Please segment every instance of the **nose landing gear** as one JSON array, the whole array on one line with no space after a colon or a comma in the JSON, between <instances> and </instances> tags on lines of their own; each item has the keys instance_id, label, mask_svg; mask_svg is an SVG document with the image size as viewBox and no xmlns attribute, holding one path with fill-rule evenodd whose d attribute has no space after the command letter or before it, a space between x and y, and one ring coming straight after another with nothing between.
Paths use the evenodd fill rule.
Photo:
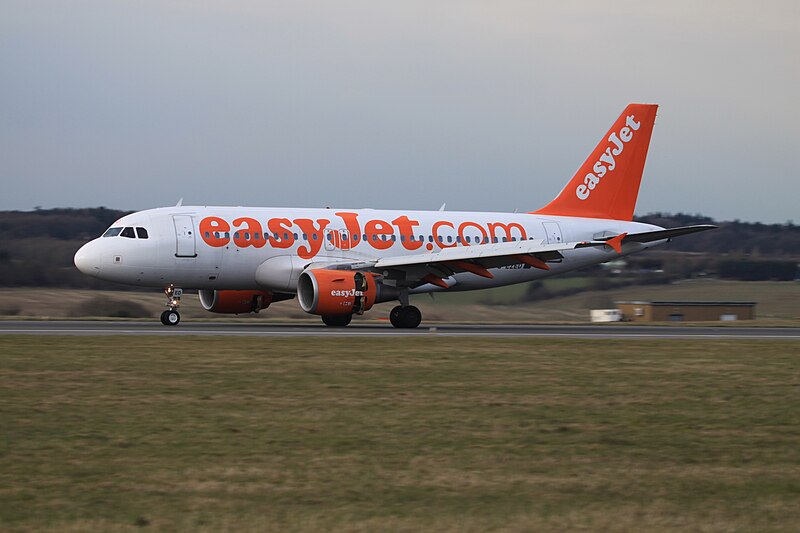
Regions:
<instances>
[{"instance_id":1,"label":"nose landing gear","mask_svg":"<svg viewBox=\"0 0 800 533\"><path fill-rule=\"evenodd\" d=\"M165 289L164 290L168 300L167 307L169 308L163 312L160 317L162 324L169 326L176 326L180 321L180 315L177 310L180 305L180 299L182 295L182 289L170 286Z\"/></svg>"}]
</instances>

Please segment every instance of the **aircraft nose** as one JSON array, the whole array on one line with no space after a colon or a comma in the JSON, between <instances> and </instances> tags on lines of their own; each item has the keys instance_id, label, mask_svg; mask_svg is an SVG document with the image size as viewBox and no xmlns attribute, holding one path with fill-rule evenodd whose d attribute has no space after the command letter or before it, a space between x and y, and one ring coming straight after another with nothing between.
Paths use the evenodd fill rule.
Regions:
<instances>
[{"instance_id":1,"label":"aircraft nose","mask_svg":"<svg viewBox=\"0 0 800 533\"><path fill-rule=\"evenodd\" d=\"M100 255L99 250L95 242L93 241L82 246L76 253L74 257L74 264L82 273L93 276L97 276L99 274L100 266Z\"/></svg>"}]
</instances>

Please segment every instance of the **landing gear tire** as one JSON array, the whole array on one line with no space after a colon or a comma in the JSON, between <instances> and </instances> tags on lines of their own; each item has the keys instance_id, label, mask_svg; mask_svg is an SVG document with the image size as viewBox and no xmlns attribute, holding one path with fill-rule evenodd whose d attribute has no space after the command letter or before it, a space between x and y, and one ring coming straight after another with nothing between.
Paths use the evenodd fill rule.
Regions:
<instances>
[{"instance_id":1,"label":"landing gear tire","mask_svg":"<svg viewBox=\"0 0 800 533\"><path fill-rule=\"evenodd\" d=\"M420 325L422 318L420 310L414 306L404 306L398 305L391 310L389 318L391 323L395 328L410 329L414 329Z\"/></svg>"},{"instance_id":2,"label":"landing gear tire","mask_svg":"<svg viewBox=\"0 0 800 533\"><path fill-rule=\"evenodd\" d=\"M180 321L180 314L175 310L165 310L161 315L161 320L162 324L169 326L173 326L177 325Z\"/></svg>"},{"instance_id":3,"label":"landing gear tire","mask_svg":"<svg viewBox=\"0 0 800 533\"><path fill-rule=\"evenodd\" d=\"M340 315L322 315L321 317L324 324L330 327L345 327L351 322L352 318L352 314L342 314Z\"/></svg>"}]
</instances>

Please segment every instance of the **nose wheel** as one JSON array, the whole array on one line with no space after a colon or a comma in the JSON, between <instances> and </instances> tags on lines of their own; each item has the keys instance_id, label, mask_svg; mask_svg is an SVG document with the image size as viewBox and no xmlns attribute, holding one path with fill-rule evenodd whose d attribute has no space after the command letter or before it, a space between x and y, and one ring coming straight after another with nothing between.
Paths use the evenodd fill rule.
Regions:
<instances>
[{"instance_id":1,"label":"nose wheel","mask_svg":"<svg viewBox=\"0 0 800 533\"><path fill-rule=\"evenodd\" d=\"M183 292L181 288L177 288L170 286L165 289L164 291L168 301L167 304L168 309L161 314L160 319L162 324L168 326L176 326L180 321L180 315L177 310L180 305L180 300Z\"/></svg>"},{"instance_id":2,"label":"nose wheel","mask_svg":"<svg viewBox=\"0 0 800 533\"><path fill-rule=\"evenodd\" d=\"M162 313L160 318L163 325L172 326L177 325L180 321L180 315L177 310L167 310Z\"/></svg>"},{"instance_id":3,"label":"nose wheel","mask_svg":"<svg viewBox=\"0 0 800 533\"><path fill-rule=\"evenodd\" d=\"M411 305L398 305L391 310L389 318L391 323L395 328L408 329L414 329L421 323L422 317L420 310L416 307Z\"/></svg>"}]
</instances>

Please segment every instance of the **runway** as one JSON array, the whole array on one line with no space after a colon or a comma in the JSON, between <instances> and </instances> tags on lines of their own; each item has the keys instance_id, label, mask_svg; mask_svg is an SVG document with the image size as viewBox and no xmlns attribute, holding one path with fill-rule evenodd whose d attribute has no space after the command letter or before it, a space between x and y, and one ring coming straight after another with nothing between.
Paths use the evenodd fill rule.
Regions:
<instances>
[{"instance_id":1,"label":"runway","mask_svg":"<svg viewBox=\"0 0 800 533\"><path fill-rule=\"evenodd\" d=\"M471 337L581 338L594 339L759 339L800 340L800 328L788 328L737 326L719 327L709 326L670 326L608 325L476 325L472 324L424 325L414 330L398 330L386 324L353 324L345 328L330 328L323 325L288 323L192 321L188 320L174 327L163 326L159 322L107 321L0 321L0 334L100 336L116 335L207 336L278 337L308 336L351 337L410 336Z\"/></svg>"}]
</instances>

